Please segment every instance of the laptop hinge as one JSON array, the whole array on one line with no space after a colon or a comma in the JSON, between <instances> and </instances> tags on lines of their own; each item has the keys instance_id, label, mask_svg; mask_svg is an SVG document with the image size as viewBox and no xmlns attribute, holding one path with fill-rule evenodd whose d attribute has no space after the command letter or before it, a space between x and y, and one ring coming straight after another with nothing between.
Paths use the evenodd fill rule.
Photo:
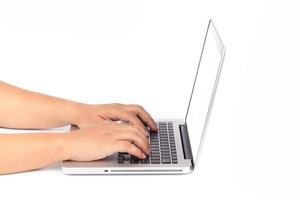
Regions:
<instances>
[{"instance_id":1,"label":"laptop hinge","mask_svg":"<svg viewBox=\"0 0 300 200\"><path fill-rule=\"evenodd\" d=\"M182 142L182 146L185 160L186 159L190 159L192 163L192 167L194 167L194 163L192 151L189 138L187 127L186 125L179 125L180 133Z\"/></svg>"}]
</instances>

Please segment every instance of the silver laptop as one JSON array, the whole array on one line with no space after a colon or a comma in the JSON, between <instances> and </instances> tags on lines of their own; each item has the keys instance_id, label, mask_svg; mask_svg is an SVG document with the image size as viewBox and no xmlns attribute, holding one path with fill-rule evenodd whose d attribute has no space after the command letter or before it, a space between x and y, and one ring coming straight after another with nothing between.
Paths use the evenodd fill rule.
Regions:
<instances>
[{"instance_id":1,"label":"silver laptop","mask_svg":"<svg viewBox=\"0 0 300 200\"><path fill-rule=\"evenodd\" d=\"M209 118L211 112L225 53L225 48L212 20L210 20L208 25L203 44L199 62L195 76L190 99L188 103L185 120L176 119L158 120L156 122L158 128L158 132L154 133L149 130L149 140L151 148L151 154L145 159L141 160L133 156L126 153L118 153L101 160L87 162L65 161L62 164L62 169L65 174L183 174L193 172L198 163L201 147L203 143L208 124Z\"/></svg>"}]
</instances>

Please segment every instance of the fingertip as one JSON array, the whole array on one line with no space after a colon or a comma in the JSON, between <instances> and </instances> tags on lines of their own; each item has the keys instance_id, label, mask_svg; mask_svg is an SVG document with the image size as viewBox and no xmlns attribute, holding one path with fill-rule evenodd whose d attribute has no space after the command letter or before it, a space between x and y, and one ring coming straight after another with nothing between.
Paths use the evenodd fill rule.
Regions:
<instances>
[{"instance_id":1,"label":"fingertip","mask_svg":"<svg viewBox=\"0 0 300 200\"><path fill-rule=\"evenodd\" d=\"M146 156L143 152L141 156L144 160L146 157Z\"/></svg>"},{"instance_id":2,"label":"fingertip","mask_svg":"<svg viewBox=\"0 0 300 200\"><path fill-rule=\"evenodd\" d=\"M142 151L141 151L135 155L137 157L141 159L145 159L147 157L145 153Z\"/></svg>"},{"instance_id":3,"label":"fingertip","mask_svg":"<svg viewBox=\"0 0 300 200\"><path fill-rule=\"evenodd\" d=\"M158 129L156 125L154 124L152 124L151 127L150 127L152 131L157 131Z\"/></svg>"}]
</instances>

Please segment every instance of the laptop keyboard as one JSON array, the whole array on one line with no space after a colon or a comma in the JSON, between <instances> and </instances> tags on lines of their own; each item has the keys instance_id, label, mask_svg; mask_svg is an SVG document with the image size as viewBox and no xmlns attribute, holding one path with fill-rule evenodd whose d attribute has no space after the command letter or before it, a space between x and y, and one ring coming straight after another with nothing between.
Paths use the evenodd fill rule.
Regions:
<instances>
[{"instance_id":1,"label":"laptop keyboard","mask_svg":"<svg viewBox=\"0 0 300 200\"><path fill-rule=\"evenodd\" d=\"M150 135L149 136L151 151L150 155L146 158L144 159L140 159L134 156L127 153L120 152L118 155L118 163L121 164L128 162L131 164L177 164L178 162L175 142L174 131L173 125L172 122L158 122L157 124L158 130L158 132L156 133L150 131Z\"/></svg>"}]
</instances>

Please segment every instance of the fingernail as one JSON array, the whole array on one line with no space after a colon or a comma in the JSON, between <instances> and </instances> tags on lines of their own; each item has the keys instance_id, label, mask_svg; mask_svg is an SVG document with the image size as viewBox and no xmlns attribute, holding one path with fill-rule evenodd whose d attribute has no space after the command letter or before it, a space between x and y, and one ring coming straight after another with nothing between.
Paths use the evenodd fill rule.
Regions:
<instances>
[{"instance_id":1,"label":"fingernail","mask_svg":"<svg viewBox=\"0 0 300 200\"><path fill-rule=\"evenodd\" d=\"M143 158L146 158L146 156L143 152L142 156L143 154Z\"/></svg>"}]
</instances>

